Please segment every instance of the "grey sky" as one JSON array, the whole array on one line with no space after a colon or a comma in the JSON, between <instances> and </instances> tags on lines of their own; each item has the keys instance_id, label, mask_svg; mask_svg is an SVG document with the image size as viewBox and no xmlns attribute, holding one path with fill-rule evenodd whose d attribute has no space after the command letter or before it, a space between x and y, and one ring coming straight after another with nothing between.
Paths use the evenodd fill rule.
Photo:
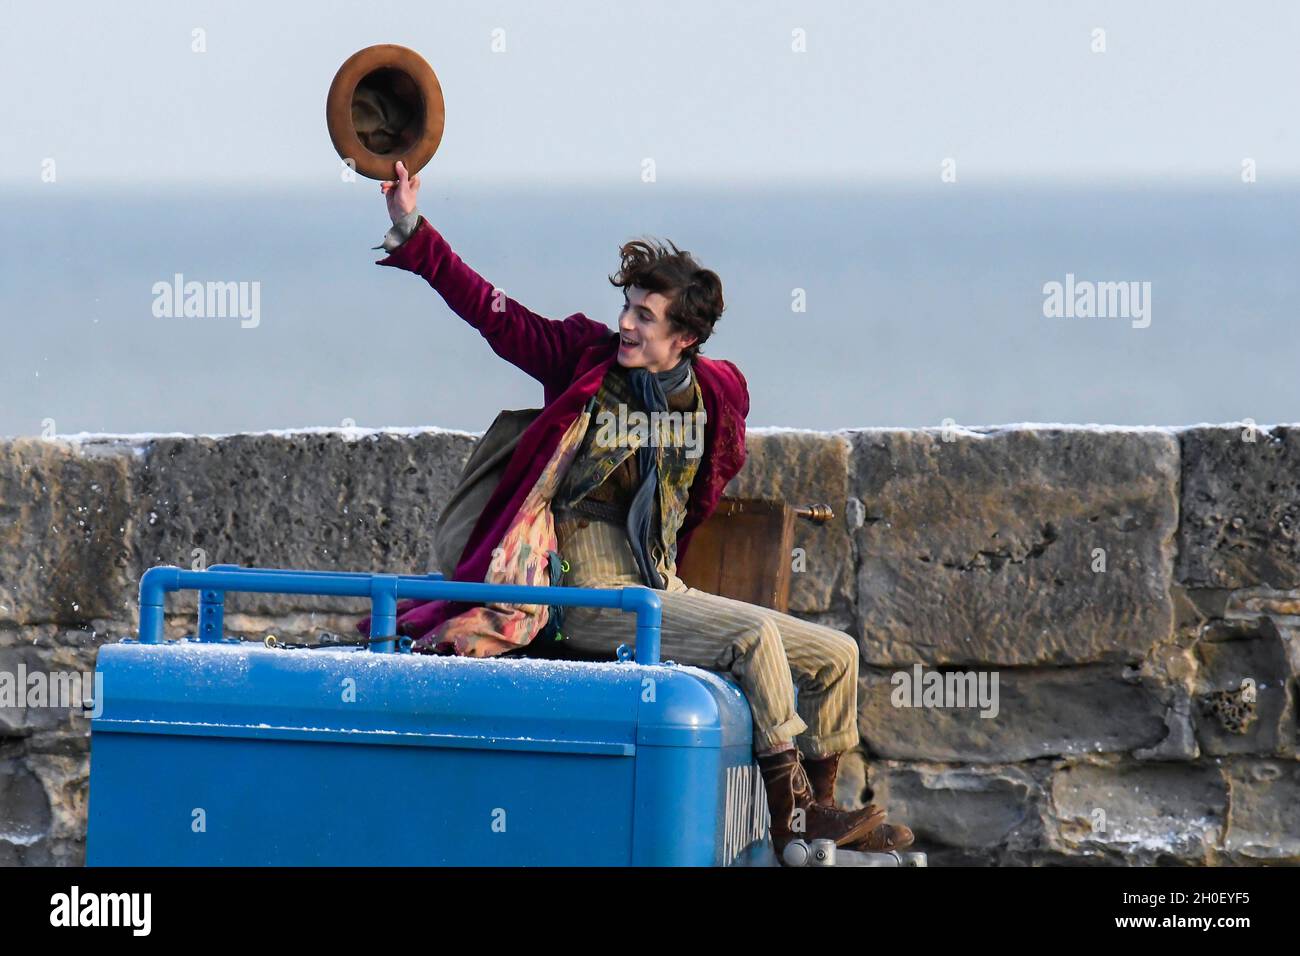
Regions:
<instances>
[{"instance_id":1,"label":"grey sky","mask_svg":"<svg viewBox=\"0 0 1300 956\"><path fill-rule=\"evenodd\" d=\"M1300 3L805 2L409 2L6 3L0 53L5 85L0 184L37 189L43 160L54 158L60 185L327 187L338 182L338 163L325 131L323 102L332 74L348 55L373 42L395 42L418 49L438 72L447 101L446 134L429 170L447 182L636 182L643 157L654 158L659 182L937 181L942 159L955 158L959 181L1028 176L1036 179L1237 178L1246 156L1257 161L1260 181L1300 176L1300 134L1291 104L1300 82ZM205 29L207 53L191 53L191 30ZM1090 52L1095 27L1106 30L1106 53ZM806 30L807 53L790 50L795 28ZM490 51L495 28L505 30L506 53Z\"/></svg>"}]
</instances>

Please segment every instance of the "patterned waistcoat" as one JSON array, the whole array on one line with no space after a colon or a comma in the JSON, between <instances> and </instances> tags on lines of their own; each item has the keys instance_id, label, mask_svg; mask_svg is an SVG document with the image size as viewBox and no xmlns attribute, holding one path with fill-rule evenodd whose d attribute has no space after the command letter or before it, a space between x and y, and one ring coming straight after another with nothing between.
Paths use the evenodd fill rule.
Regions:
<instances>
[{"instance_id":1,"label":"patterned waistcoat","mask_svg":"<svg viewBox=\"0 0 1300 956\"><path fill-rule=\"evenodd\" d=\"M655 441L657 423L657 452L659 474L657 523L659 543L650 556L661 564L675 563L677 533L685 519L689 493L703 453L705 416L702 394L693 372L689 388L669 397L669 412L653 420L632 393L626 370L616 364L608 371L596 395L592 418L576 457L561 482L553 503L560 511L588 497L617 504L625 514L640 480L635 452L643 441Z\"/></svg>"}]
</instances>

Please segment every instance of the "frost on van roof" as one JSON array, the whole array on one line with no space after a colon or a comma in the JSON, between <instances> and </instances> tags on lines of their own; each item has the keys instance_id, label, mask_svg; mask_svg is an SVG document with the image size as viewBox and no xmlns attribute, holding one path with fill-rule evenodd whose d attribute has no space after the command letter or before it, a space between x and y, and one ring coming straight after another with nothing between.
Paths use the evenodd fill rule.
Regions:
<instances>
[{"instance_id":1,"label":"frost on van roof","mask_svg":"<svg viewBox=\"0 0 1300 956\"><path fill-rule=\"evenodd\" d=\"M325 660L352 668L389 668L420 667L463 674L471 673L467 668L497 670L507 676L537 676L551 680L570 679L582 680L594 671L625 674L642 666L633 661L622 662L615 659L594 661L530 658L475 658L421 654L373 653L358 647L268 648L261 641L211 642L188 640L148 644L134 643L122 645L133 649L131 653L185 661L203 665L197 673L205 673L210 679L233 666L243 674L253 659L305 661ZM654 667L667 666L662 661Z\"/></svg>"}]
</instances>

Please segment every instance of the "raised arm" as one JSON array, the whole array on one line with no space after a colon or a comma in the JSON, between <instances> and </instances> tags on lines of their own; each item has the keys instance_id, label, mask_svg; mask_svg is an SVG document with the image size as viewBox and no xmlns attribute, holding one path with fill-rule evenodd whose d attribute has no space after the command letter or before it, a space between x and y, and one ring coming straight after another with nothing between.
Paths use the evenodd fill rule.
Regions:
<instances>
[{"instance_id":1,"label":"raised arm","mask_svg":"<svg viewBox=\"0 0 1300 956\"><path fill-rule=\"evenodd\" d=\"M577 313L559 321L536 314L498 289L463 262L437 230L414 209L420 177L408 178L403 164L397 164L399 180L382 184L394 226L384 241L391 254L377 262L420 274L461 318L479 331L496 353L542 383L549 398L568 385L583 349L615 334L611 328ZM410 232L413 214L418 220Z\"/></svg>"}]
</instances>

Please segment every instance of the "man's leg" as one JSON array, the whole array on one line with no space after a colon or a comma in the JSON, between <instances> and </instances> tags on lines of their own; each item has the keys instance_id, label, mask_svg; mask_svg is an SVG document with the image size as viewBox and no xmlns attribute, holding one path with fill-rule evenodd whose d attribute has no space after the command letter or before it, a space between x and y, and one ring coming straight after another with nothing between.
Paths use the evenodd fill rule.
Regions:
<instances>
[{"instance_id":1,"label":"man's leg","mask_svg":"<svg viewBox=\"0 0 1300 956\"><path fill-rule=\"evenodd\" d=\"M790 665L780 630L768 610L692 589L684 592L660 591L662 608L661 651L662 659L732 674L741 686L753 715L755 753L765 753L793 748L795 738L810 727L795 706ZM570 608L566 613L563 630L570 644L583 650L612 652L622 642L635 647L634 616L615 609Z\"/></svg>"},{"instance_id":2,"label":"man's leg","mask_svg":"<svg viewBox=\"0 0 1300 956\"><path fill-rule=\"evenodd\" d=\"M846 633L767 608L757 608L770 623L775 625L785 652L793 682L798 687L797 710L807 729L797 737L799 748L807 758L820 758L850 750L860 742L857 724L858 651L857 642ZM742 607L754 607L732 599L710 596L715 600Z\"/></svg>"},{"instance_id":3,"label":"man's leg","mask_svg":"<svg viewBox=\"0 0 1300 956\"><path fill-rule=\"evenodd\" d=\"M844 724L853 728L854 698L843 693L846 679L856 695L856 648L846 654L843 634L831 640L833 632L763 608L686 587L675 574L670 574L667 589L659 592L662 607L661 652L663 659L733 674L747 697L754 723L754 746L767 793L773 845L778 853L797 835L809 840L824 838L846 846L877 830L886 814L875 806L848 812L817 803L793 740L810 729L799 711L810 714L819 729L804 744L815 750L849 739ZM571 562L571 586L612 587L641 584L624 532L612 524L566 520L556 525L560 551ZM616 609L568 608L562 629L574 647L611 655L620 643L635 644L633 617ZM796 672L811 698L795 710L792 677ZM790 644L799 647L797 669L787 656L781 626L790 631ZM831 654L830 667L817 655ZM857 742L855 727L847 747Z\"/></svg>"},{"instance_id":4,"label":"man's leg","mask_svg":"<svg viewBox=\"0 0 1300 956\"><path fill-rule=\"evenodd\" d=\"M753 715L754 750L767 792L773 846L779 855L792 838L829 839L844 847L866 839L882 826L885 812L874 806L847 812L817 802L794 740L810 728L800 713L807 713L819 730L806 738L805 746L819 752L828 747L848 748L857 742L853 713L856 697L856 646L843 635L815 625L794 629L771 610L695 590L661 592L661 653L664 660L732 673L741 685ZM612 653L620 642L634 646L635 627L631 615L616 609L569 608L563 626L569 642L583 650ZM798 711L793 698L792 662L787 658L783 639L798 649L802 684Z\"/></svg>"},{"instance_id":5,"label":"man's leg","mask_svg":"<svg viewBox=\"0 0 1300 956\"><path fill-rule=\"evenodd\" d=\"M742 686L754 715L754 750L760 754L792 748L796 737L804 754L814 758L856 747L857 645L847 634L762 607L690 588L670 569L666 591L659 592L663 610L661 654L665 659L731 673ZM561 551L571 563L570 585L590 587L615 587L642 583L624 531L615 525L569 517L556 521ZM619 643L635 644L631 615L612 609L569 608L562 628L575 647L611 655ZM791 681L799 687L797 711Z\"/></svg>"}]
</instances>

